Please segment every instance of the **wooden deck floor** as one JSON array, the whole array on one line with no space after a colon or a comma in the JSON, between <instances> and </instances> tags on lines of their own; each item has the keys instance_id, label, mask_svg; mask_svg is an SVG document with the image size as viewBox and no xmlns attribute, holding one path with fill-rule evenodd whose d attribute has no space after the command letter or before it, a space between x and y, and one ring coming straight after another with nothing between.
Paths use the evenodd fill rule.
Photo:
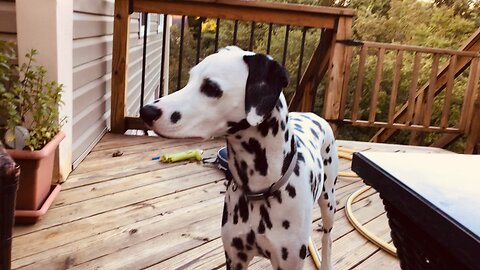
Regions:
<instances>
[{"instance_id":1,"label":"wooden deck floor","mask_svg":"<svg viewBox=\"0 0 480 270\"><path fill-rule=\"evenodd\" d=\"M218 148L225 144L221 140L198 143L192 140L165 140L153 137L128 136L107 134L62 186L62 190L51 209L41 221L32 226L15 226L12 256L14 269L224 269L224 258L220 235L220 228L223 203L224 175L216 169L195 163L164 164L149 159L161 153L170 153L199 147L206 151L204 157L215 155ZM399 269L398 261L360 236L347 221L343 209L348 196L364 185L358 178L340 178L337 184L338 209L334 231L333 258L335 269ZM356 217L376 234L390 242L390 233L384 208L377 194L371 190L354 204ZM439 149L340 141L339 145L361 151L384 151L429 152L444 151ZM321 247L319 227L320 212L318 206L314 211L313 240ZM253 261L249 269L271 269L267 260L259 259ZM341 170L349 170L350 162L342 159ZM314 269L311 260L307 259L307 269ZM116 150L123 154L118 157L111 157Z\"/></svg>"}]
</instances>

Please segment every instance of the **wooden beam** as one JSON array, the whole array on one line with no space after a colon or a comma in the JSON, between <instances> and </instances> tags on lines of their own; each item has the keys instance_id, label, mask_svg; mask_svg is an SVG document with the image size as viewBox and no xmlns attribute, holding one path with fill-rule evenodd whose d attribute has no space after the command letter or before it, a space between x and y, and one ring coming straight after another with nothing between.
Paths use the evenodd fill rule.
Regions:
<instances>
[{"instance_id":1,"label":"wooden beam","mask_svg":"<svg viewBox=\"0 0 480 270\"><path fill-rule=\"evenodd\" d=\"M397 50L396 54L396 58L394 70L394 78L392 84L392 89L390 93L390 99L388 117L388 122L389 124L393 124L393 118L395 111L397 100L399 86L403 61L403 51L401 50Z\"/></svg>"},{"instance_id":2,"label":"wooden beam","mask_svg":"<svg viewBox=\"0 0 480 270\"><path fill-rule=\"evenodd\" d=\"M351 9L336 8L277 3L254 1L244 1L222 0L211 1L207 0L185 1L161 0L134 0L134 11L179 15L195 16L233 20L262 22L269 23L321 28L334 29L336 17L354 17L355 11Z\"/></svg>"},{"instance_id":3,"label":"wooden beam","mask_svg":"<svg viewBox=\"0 0 480 270\"><path fill-rule=\"evenodd\" d=\"M329 122L337 123L339 122L342 124L350 124L356 126L366 127L379 128L385 128L401 130L419 131L424 132L434 132L449 133L462 134L462 131L457 128L446 128L444 129L436 126L424 127L423 125L415 124L408 125L403 123L388 124L388 122L378 121L371 123L366 120L359 120L353 121L350 119L345 119L340 121L333 120Z\"/></svg>"},{"instance_id":4,"label":"wooden beam","mask_svg":"<svg viewBox=\"0 0 480 270\"><path fill-rule=\"evenodd\" d=\"M452 94L454 82L455 68L457 57L456 55L451 55L449 62L449 66L447 76L447 82L445 92L444 104L443 105L441 120L440 126L443 128L447 127L448 123L448 116L450 112L450 109Z\"/></svg>"},{"instance_id":5,"label":"wooden beam","mask_svg":"<svg viewBox=\"0 0 480 270\"><path fill-rule=\"evenodd\" d=\"M312 90L319 86L318 84L325 74L328 68L330 60L330 56L332 49L330 45L333 37L333 31L323 30L319 44L312 55L306 69L303 74L299 84L289 104L289 111L310 111L311 104L310 99ZM307 92L309 96L304 96Z\"/></svg>"},{"instance_id":6,"label":"wooden beam","mask_svg":"<svg viewBox=\"0 0 480 270\"><path fill-rule=\"evenodd\" d=\"M372 124L375 120L377 109L378 97L380 89L380 83L381 85L384 58L385 54L385 49L381 47L378 51L377 58L377 62L375 76L375 80L374 87L372 92L370 108L369 116L368 121Z\"/></svg>"},{"instance_id":7,"label":"wooden beam","mask_svg":"<svg viewBox=\"0 0 480 270\"><path fill-rule=\"evenodd\" d=\"M147 128L143 120L138 117L125 117L125 128L126 130L130 129L143 130L149 130L148 126Z\"/></svg>"},{"instance_id":8,"label":"wooden beam","mask_svg":"<svg viewBox=\"0 0 480 270\"><path fill-rule=\"evenodd\" d=\"M430 147L442 148L446 148L447 147L456 140L462 136L462 134L443 134L442 136L431 144Z\"/></svg>"},{"instance_id":9,"label":"wooden beam","mask_svg":"<svg viewBox=\"0 0 480 270\"><path fill-rule=\"evenodd\" d=\"M358 118L359 109L360 105L360 101L363 88L363 82L365 74L365 64L367 56L368 49L368 45L363 45L360 52L359 58L359 62L357 75L356 86L354 92L353 100L352 113L352 119L354 123Z\"/></svg>"},{"instance_id":10,"label":"wooden beam","mask_svg":"<svg viewBox=\"0 0 480 270\"><path fill-rule=\"evenodd\" d=\"M347 45L335 41L340 40L346 40L351 39L352 32L351 28L352 22L351 18L341 17L338 22L338 29L332 41L332 45L334 49L332 54L332 58L328 74L324 102L324 111L323 115L326 119L333 120L338 120L340 117L340 109L343 91L342 86L346 85L344 81L349 79L346 76L346 64L347 62L345 58ZM336 126L333 126L334 132L336 132Z\"/></svg>"},{"instance_id":11,"label":"wooden beam","mask_svg":"<svg viewBox=\"0 0 480 270\"><path fill-rule=\"evenodd\" d=\"M111 93L111 128L114 133L125 133L125 122L126 104L128 76L127 77L128 57L129 25L130 18L129 9L129 0L116 0L115 3L114 29L113 38L112 72Z\"/></svg>"},{"instance_id":12,"label":"wooden beam","mask_svg":"<svg viewBox=\"0 0 480 270\"><path fill-rule=\"evenodd\" d=\"M480 94L479 94L476 101L472 118L471 123L470 131L468 135L467 140L464 151L465 154L480 154Z\"/></svg>"},{"instance_id":13,"label":"wooden beam","mask_svg":"<svg viewBox=\"0 0 480 270\"><path fill-rule=\"evenodd\" d=\"M314 13L303 10L292 10L275 8L275 6L256 5L257 1L247 5L241 1L237 4L228 1L223 2L193 1L168 1L146 0L136 0L134 3L134 10L142 12L162 13L167 14L178 15L197 16L211 18L216 18L232 20L249 21L291 25L312 27L325 28L333 28L336 15L322 12L322 16L316 16Z\"/></svg>"}]
</instances>

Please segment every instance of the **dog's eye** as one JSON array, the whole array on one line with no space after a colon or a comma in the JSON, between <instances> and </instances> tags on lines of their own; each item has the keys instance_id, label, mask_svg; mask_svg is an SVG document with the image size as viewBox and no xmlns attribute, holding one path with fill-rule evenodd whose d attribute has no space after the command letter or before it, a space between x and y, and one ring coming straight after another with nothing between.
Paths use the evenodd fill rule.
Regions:
<instances>
[{"instance_id":1,"label":"dog's eye","mask_svg":"<svg viewBox=\"0 0 480 270\"><path fill-rule=\"evenodd\" d=\"M218 98L222 97L223 93L218 84L207 78L205 79L204 79L200 89L201 93L202 93L209 97L214 98Z\"/></svg>"}]
</instances>

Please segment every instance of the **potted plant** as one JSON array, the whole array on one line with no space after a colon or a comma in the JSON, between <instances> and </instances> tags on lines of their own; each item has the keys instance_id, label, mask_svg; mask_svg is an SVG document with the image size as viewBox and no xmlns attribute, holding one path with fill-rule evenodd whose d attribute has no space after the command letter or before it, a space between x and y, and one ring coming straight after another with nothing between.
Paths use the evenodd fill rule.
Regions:
<instances>
[{"instance_id":1,"label":"potted plant","mask_svg":"<svg viewBox=\"0 0 480 270\"><path fill-rule=\"evenodd\" d=\"M42 66L34 65L37 52L32 49L26 56L26 62L19 67L15 64L16 56L14 44L0 41L0 136L7 146L14 149L7 149L8 154L20 165L21 170L16 203L16 223L29 223L37 221L47 210L60 190L60 185L52 185L52 180L56 149L65 136L61 129L62 123L59 119L59 106L61 102L62 85L46 79L46 69Z\"/></svg>"}]
</instances>

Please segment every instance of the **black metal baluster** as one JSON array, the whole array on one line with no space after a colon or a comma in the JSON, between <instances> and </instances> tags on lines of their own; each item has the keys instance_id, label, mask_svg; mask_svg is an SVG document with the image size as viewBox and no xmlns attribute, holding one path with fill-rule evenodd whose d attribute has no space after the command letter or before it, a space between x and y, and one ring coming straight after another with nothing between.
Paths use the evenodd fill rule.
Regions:
<instances>
[{"instance_id":1,"label":"black metal baluster","mask_svg":"<svg viewBox=\"0 0 480 270\"><path fill-rule=\"evenodd\" d=\"M288 41L289 35L290 25L286 25L286 30L285 37L284 48L282 61L282 65L285 66L287 53L288 45Z\"/></svg>"},{"instance_id":2,"label":"black metal baluster","mask_svg":"<svg viewBox=\"0 0 480 270\"><path fill-rule=\"evenodd\" d=\"M216 20L216 26L215 43L215 47L214 52L217 52L219 43L219 38L220 24L220 20L218 17Z\"/></svg>"},{"instance_id":3,"label":"black metal baluster","mask_svg":"<svg viewBox=\"0 0 480 270\"><path fill-rule=\"evenodd\" d=\"M163 31L162 36L163 34L162 41L162 51L161 62L160 79L160 83L159 98L163 96L164 86L165 86L164 82L164 78L165 58L165 54L166 40L167 22L168 14L163 14Z\"/></svg>"},{"instance_id":4,"label":"black metal baluster","mask_svg":"<svg viewBox=\"0 0 480 270\"><path fill-rule=\"evenodd\" d=\"M272 31L273 25L271 22L269 25L268 36L267 41L267 45L266 54L269 54L270 52L271 43Z\"/></svg>"},{"instance_id":5,"label":"black metal baluster","mask_svg":"<svg viewBox=\"0 0 480 270\"><path fill-rule=\"evenodd\" d=\"M304 52L304 48L306 35L307 28L305 26L302 31L302 37L300 53L298 68L297 75L297 81L296 86L298 87L301 77L302 65Z\"/></svg>"},{"instance_id":6,"label":"black metal baluster","mask_svg":"<svg viewBox=\"0 0 480 270\"><path fill-rule=\"evenodd\" d=\"M255 22L252 21L251 25L250 40L249 46L249 50L252 51L254 46L254 36L255 26Z\"/></svg>"},{"instance_id":7,"label":"black metal baluster","mask_svg":"<svg viewBox=\"0 0 480 270\"><path fill-rule=\"evenodd\" d=\"M182 66L183 54L183 49L184 33L185 21L186 15L182 16L181 26L180 37L179 57L179 58L177 82L177 89L180 89L181 81Z\"/></svg>"},{"instance_id":8,"label":"black metal baluster","mask_svg":"<svg viewBox=\"0 0 480 270\"><path fill-rule=\"evenodd\" d=\"M199 18L200 23L199 23L197 31L197 40L196 57L196 64L198 64L199 63L201 47L202 29L202 24L203 18Z\"/></svg>"},{"instance_id":9,"label":"black metal baluster","mask_svg":"<svg viewBox=\"0 0 480 270\"><path fill-rule=\"evenodd\" d=\"M234 28L233 37L233 45L236 45L237 44L237 40L238 24L238 20L235 20Z\"/></svg>"},{"instance_id":10,"label":"black metal baluster","mask_svg":"<svg viewBox=\"0 0 480 270\"><path fill-rule=\"evenodd\" d=\"M146 59L147 42L148 28L148 13L142 13L142 17L145 24L144 25L143 38L143 42L142 63L142 72L141 87L140 108L141 109L142 108L144 104L145 86L145 79Z\"/></svg>"}]
</instances>

